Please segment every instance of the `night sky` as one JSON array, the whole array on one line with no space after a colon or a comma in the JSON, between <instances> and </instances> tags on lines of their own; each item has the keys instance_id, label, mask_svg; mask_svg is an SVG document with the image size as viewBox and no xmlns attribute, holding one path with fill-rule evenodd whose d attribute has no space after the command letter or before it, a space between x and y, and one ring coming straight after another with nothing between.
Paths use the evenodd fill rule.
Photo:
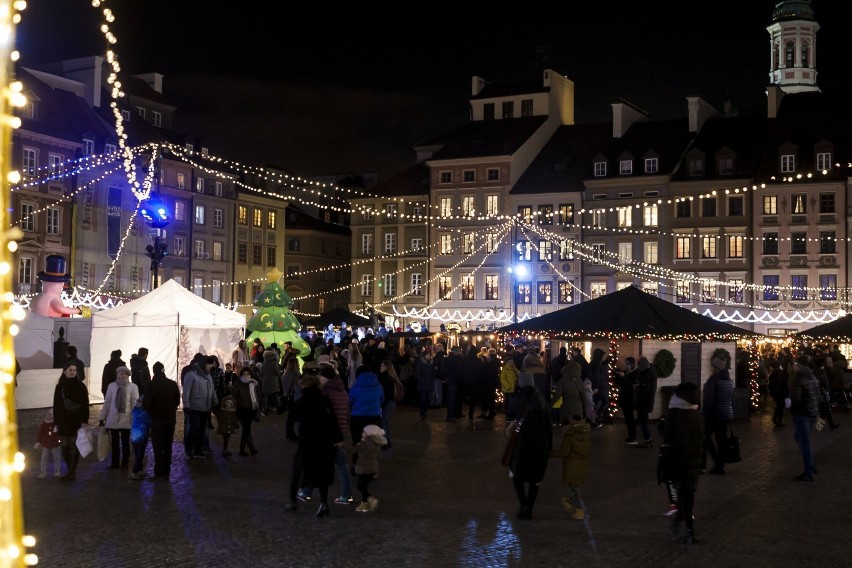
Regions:
<instances>
[{"instance_id":1,"label":"night sky","mask_svg":"<svg viewBox=\"0 0 852 568\"><path fill-rule=\"evenodd\" d=\"M685 116L687 95L700 95L720 108L728 99L736 109L764 105L769 66L769 26L774 2L765 0L611 1L563 2L558 6L543 2L363 2L337 7L338 2L235 2L183 0L107 0L115 15L116 50L124 73L160 72L165 75L165 93L180 108L177 129L202 138L213 154L257 165L276 165L301 176L372 171L386 177L415 162L414 144L466 123L472 74L490 81L540 81L542 68L551 68L576 82L576 122L608 121L612 102L621 97L650 113L651 119ZM84 0L30 0L16 38L24 64L104 53L105 42L99 31L100 13ZM820 29L817 36L818 83L823 90L849 88L852 76L848 68L850 3L842 0L813 0Z\"/></svg>"}]
</instances>

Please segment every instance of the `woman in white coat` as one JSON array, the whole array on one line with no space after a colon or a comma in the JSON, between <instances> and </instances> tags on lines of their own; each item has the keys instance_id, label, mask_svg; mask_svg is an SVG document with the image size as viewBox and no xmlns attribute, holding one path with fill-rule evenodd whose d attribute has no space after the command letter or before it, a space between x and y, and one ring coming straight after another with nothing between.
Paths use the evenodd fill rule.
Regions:
<instances>
[{"instance_id":1,"label":"woman in white coat","mask_svg":"<svg viewBox=\"0 0 852 568\"><path fill-rule=\"evenodd\" d=\"M99 415L100 425L104 425L110 432L112 449L111 462L107 469L128 469L131 452L130 443L130 433L132 422L132 411L139 397L138 386L130 381L131 372L126 366L116 368L116 380L108 386L102 408Z\"/></svg>"}]
</instances>

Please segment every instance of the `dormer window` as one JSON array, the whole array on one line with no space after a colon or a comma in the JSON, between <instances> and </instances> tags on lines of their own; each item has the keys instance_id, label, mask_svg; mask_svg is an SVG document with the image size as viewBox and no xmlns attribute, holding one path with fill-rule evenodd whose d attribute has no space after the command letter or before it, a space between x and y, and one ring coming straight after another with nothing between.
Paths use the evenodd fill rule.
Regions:
<instances>
[{"instance_id":1,"label":"dormer window","mask_svg":"<svg viewBox=\"0 0 852 568\"><path fill-rule=\"evenodd\" d=\"M719 175L730 175L734 173L734 160L733 156L720 156L718 159L718 167L717 165Z\"/></svg>"},{"instance_id":2,"label":"dormer window","mask_svg":"<svg viewBox=\"0 0 852 568\"><path fill-rule=\"evenodd\" d=\"M619 164L619 171L620 175L632 175L632 160L621 160Z\"/></svg>"},{"instance_id":3,"label":"dormer window","mask_svg":"<svg viewBox=\"0 0 852 568\"><path fill-rule=\"evenodd\" d=\"M831 152L821 152L816 154L816 158L817 170L824 171L831 170L832 166L831 159Z\"/></svg>"},{"instance_id":4,"label":"dormer window","mask_svg":"<svg viewBox=\"0 0 852 568\"><path fill-rule=\"evenodd\" d=\"M796 171L795 155L791 154L785 154L780 156L780 171L783 173L792 173Z\"/></svg>"},{"instance_id":5,"label":"dormer window","mask_svg":"<svg viewBox=\"0 0 852 568\"><path fill-rule=\"evenodd\" d=\"M143 107L137 107L137 113L143 120L146 116L146 109Z\"/></svg>"},{"instance_id":6,"label":"dormer window","mask_svg":"<svg viewBox=\"0 0 852 568\"><path fill-rule=\"evenodd\" d=\"M105 143L104 153L107 155L111 155L116 153L117 149L116 145L107 143L106 145Z\"/></svg>"},{"instance_id":7,"label":"dormer window","mask_svg":"<svg viewBox=\"0 0 852 568\"><path fill-rule=\"evenodd\" d=\"M594 162L594 177L605 177L607 174L607 168L606 162Z\"/></svg>"},{"instance_id":8,"label":"dormer window","mask_svg":"<svg viewBox=\"0 0 852 568\"><path fill-rule=\"evenodd\" d=\"M160 112L156 111L152 111L152 124L154 127L158 127L158 128L162 126L162 115Z\"/></svg>"},{"instance_id":9,"label":"dormer window","mask_svg":"<svg viewBox=\"0 0 852 568\"><path fill-rule=\"evenodd\" d=\"M129 110L121 110L121 115L124 122L129 122L131 117L130 112Z\"/></svg>"},{"instance_id":10,"label":"dormer window","mask_svg":"<svg viewBox=\"0 0 852 568\"><path fill-rule=\"evenodd\" d=\"M658 172L658 158L655 157L651 158L645 158L645 174L653 174Z\"/></svg>"},{"instance_id":11,"label":"dormer window","mask_svg":"<svg viewBox=\"0 0 852 568\"><path fill-rule=\"evenodd\" d=\"M94 154L94 140L83 138L83 155L88 156Z\"/></svg>"},{"instance_id":12,"label":"dormer window","mask_svg":"<svg viewBox=\"0 0 852 568\"><path fill-rule=\"evenodd\" d=\"M699 176L704 175L704 161L703 157L697 156L688 159L688 171L690 176Z\"/></svg>"}]
</instances>

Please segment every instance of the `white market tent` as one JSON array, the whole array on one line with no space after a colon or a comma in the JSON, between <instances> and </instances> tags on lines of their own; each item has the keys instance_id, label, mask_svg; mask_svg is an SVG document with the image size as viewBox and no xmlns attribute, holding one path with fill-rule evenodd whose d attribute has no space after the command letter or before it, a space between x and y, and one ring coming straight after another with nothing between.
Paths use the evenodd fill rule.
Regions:
<instances>
[{"instance_id":1,"label":"white market tent","mask_svg":"<svg viewBox=\"0 0 852 568\"><path fill-rule=\"evenodd\" d=\"M102 402L101 382L104 365L108 362L111 351L118 349L122 350L122 359L129 365L131 355L136 354L141 346L150 350L147 359L150 370L157 360L163 363L167 377L178 380L180 367L197 352L219 356L223 367L238 341L244 337L246 318L244 314L223 308L192 293L174 280L169 280L154 290L135 300L92 315L90 400Z\"/></svg>"}]
</instances>

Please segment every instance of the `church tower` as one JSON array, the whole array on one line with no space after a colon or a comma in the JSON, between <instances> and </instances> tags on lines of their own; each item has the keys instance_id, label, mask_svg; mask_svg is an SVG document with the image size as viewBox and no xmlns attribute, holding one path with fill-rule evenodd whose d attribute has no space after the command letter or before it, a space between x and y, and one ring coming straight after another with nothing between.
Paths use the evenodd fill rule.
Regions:
<instances>
[{"instance_id":1,"label":"church tower","mask_svg":"<svg viewBox=\"0 0 852 568\"><path fill-rule=\"evenodd\" d=\"M816 36L819 26L815 19L810 0L784 0L776 3L772 18L774 22L766 28L770 35L770 65L769 82L771 86L777 86L785 93L818 92L816 64Z\"/></svg>"}]
</instances>

